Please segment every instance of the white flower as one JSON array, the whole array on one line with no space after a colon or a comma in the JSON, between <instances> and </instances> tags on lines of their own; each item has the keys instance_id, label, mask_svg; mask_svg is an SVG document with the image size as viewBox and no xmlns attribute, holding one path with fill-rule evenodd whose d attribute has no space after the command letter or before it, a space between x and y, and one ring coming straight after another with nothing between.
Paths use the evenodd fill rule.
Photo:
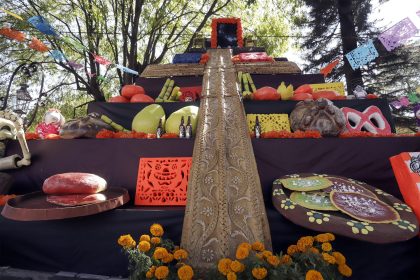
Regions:
<instances>
[{"instance_id":1,"label":"white flower","mask_svg":"<svg viewBox=\"0 0 420 280\"><path fill-rule=\"evenodd\" d=\"M201 253L202 260L211 263L209 262L213 262L214 258L214 251L210 249L203 249Z\"/></svg>"}]
</instances>

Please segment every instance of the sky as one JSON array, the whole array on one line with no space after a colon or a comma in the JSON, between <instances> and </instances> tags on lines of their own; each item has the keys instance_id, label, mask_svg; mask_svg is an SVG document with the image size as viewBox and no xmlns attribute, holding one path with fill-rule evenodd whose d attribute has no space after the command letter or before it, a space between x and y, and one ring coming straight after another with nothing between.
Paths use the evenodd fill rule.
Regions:
<instances>
[{"instance_id":1,"label":"sky","mask_svg":"<svg viewBox=\"0 0 420 280\"><path fill-rule=\"evenodd\" d=\"M377 22L376 26L384 31L388 28L397 23L401 20L409 16L411 20L415 23L420 31L420 18L416 16L416 12L420 10L420 0L390 0L380 4L378 0L374 0L370 2L372 2L373 10L370 19ZM302 52L301 50L289 49L289 51L285 53L285 57L286 57L291 61L296 62L303 69L303 60L301 56ZM419 32L414 40L420 40L420 32Z\"/></svg>"}]
</instances>

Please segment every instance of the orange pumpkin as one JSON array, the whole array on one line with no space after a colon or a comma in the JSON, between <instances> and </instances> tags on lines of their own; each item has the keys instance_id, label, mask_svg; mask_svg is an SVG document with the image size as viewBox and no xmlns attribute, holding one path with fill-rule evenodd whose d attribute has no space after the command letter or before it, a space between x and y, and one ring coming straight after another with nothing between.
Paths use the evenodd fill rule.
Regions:
<instances>
[{"instance_id":1,"label":"orange pumpkin","mask_svg":"<svg viewBox=\"0 0 420 280\"><path fill-rule=\"evenodd\" d=\"M134 95L141 94L145 94L145 91L143 87L136 85L132 84L134 85L127 85L123 86L122 90L121 95L127 98L127 99L131 99Z\"/></svg>"},{"instance_id":2,"label":"orange pumpkin","mask_svg":"<svg viewBox=\"0 0 420 280\"><path fill-rule=\"evenodd\" d=\"M111 97L108 101L108 102L115 103L128 103L130 102L126 97L122 96L114 96L116 97Z\"/></svg>"},{"instance_id":3,"label":"orange pumpkin","mask_svg":"<svg viewBox=\"0 0 420 280\"><path fill-rule=\"evenodd\" d=\"M154 99L149 96L145 94L135 94L130 100L131 103L139 103L137 102L146 103L154 103Z\"/></svg>"}]
</instances>

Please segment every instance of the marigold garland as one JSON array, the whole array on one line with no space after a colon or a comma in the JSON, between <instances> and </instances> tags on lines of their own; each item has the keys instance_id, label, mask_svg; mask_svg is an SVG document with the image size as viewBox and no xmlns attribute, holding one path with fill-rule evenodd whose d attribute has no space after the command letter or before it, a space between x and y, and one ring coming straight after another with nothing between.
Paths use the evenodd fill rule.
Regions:
<instances>
[{"instance_id":1,"label":"marigold garland","mask_svg":"<svg viewBox=\"0 0 420 280\"><path fill-rule=\"evenodd\" d=\"M223 258L219 260L218 265L218 271L224 275L228 275L227 274L230 270L230 265L232 262L232 260L228 258Z\"/></svg>"},{"instance_id":2,"label":"marigold garland","mask_svg":"<svg viewBox=\"0 0 420 280\"><path fill-rule=\"evenodd\" d=\"M340 264L344 264L346 263L346 259L344 255L337 251L333 252L332 255L336 260L337 264L342 265Z\"/></svg>"},{"instance_id":3,"label":"marigold garland","mask_svg":"<svg viewBox=\"0 0 420 280\"><path fill-rule=\"evenodd\" d=\"M163 138L179 138L178 134L174 133L165 133L160 137Z\"/></svg>"},{"instance_id":4,"label":"marigold garland","mask_svg":"<svg viewBox=\"0 0 420 280\"><path fill-rule=\"evenodd\" d=\"M283 131L267 131L269 132L264 132L261 134L261 138L269 139L272 138L276 139L277 138L322 138L321 133L318 131L297 131L293 132Z\"/></svg>"},{"instance_id":5,"label":"marigold garland","mask_svg":"<svg viewBox=\"0 0 420 280\"><path fill-rule=\"evenodd\" d=\"M325 261L331 264L335 264L336 263L336 259L331 255L327 253L322 253L322 256Z\"/></svg>"}]
</instances>

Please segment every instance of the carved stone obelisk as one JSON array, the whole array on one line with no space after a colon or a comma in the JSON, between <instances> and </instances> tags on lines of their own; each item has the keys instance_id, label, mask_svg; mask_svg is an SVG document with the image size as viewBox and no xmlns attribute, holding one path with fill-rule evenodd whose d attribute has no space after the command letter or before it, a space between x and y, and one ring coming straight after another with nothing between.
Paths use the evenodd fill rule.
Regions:
<instances>
[{"instance_id":1,"label":"carved stone obelisk","mask_svg":"<svg viewBox=\"0 0 420 280\"><path fill-rule=\"evenodd\" d=\"M193 162L190 174L187 203L183 226L181 246L189 251L190 256L189 263L201 272L215 265L217 260L223 257L234 257L236 248L239 243L260 241L264 243L267 248L271 249L271 239L258 172L246 121L246 117L243 106L238 93L236 74L229 49L214 49L209 51L210 59L206 66L203 79L203 92L200 105L199 120L193 154Z\"/></svg>"}]
</instances>

